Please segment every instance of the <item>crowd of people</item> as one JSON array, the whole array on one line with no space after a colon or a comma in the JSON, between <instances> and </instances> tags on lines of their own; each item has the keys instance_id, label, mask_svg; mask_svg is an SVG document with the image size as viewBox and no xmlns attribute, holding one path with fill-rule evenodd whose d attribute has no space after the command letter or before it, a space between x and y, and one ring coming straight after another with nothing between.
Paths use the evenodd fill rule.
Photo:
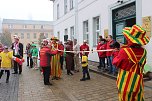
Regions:
<instances>
[{"instance_id":1,"label":"crowd of people","mask_svg":"<svg viewBox=\"0 0 152 101\"><path fill-rule=\"evenodd\" d=\"M118 72L117 81L117 85L119 96L119 101L143 101L144 97L143 90L143 69L146 62L146 56L147 52L142 46L147 44L149 42L149 38L146 36L146 32L141 26L136 25L124 28L122 33L126 39L127 45L122 45L118 42L114 40L110 34L105 40L102 36L99 36L98 44L96 50L98 54L99 60L99 65L97 68L105 73L106 71L110 74L117 75ZM83 75L80 81L90 80L90 75L88 69L88 59L89 53L94 50L90 50L88 43L87 45L87 40L84 40L82 45L78 44L75 38L74 41L68 40L63 45L61 41L56 37L52 37L51 39L44 39L39 48L39 50L36 44L32 43L26 46L27 61L27 65L31 68L38 69L38 64L40 65L41 71L43 73L44 81L44 85L53 85L50 81L50 76L52 80L60 80L64 66L67 71L67 75L72 75L80 71L80 67L82 67ZM22 74L23 51L23 44L19 42L19 37L15 35L14 40L16 41L12 44L11 48L13 52L9 54L8 47L4 47L0 43L0 57L1 55L0 62L1 66L0 79L5 69L8 75L6 81L7 83L10 74L11 73L7 71L11 68L11 59L13 59L14 67L14 74ZM8 60L9 66L5 66L4 60ZM65 66L63 65L65 60ZM38 63L39 59L40 63ZM10 67L8 68L5 67ZM87 73L87 78L86 76Z\"/></svg>"}]
</instances>

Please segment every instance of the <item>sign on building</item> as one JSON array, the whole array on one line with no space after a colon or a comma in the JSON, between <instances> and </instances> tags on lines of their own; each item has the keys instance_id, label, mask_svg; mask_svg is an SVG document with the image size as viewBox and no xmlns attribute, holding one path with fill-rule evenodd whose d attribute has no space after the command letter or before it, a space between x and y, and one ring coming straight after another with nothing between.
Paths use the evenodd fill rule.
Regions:
<instances>
[{"instance_id":1,"label":"sign on building","mask_svg":"<svg viewBox=\"0 0 152 101\"><path fill-rule=\"evenodd\" d=\"M108 37L108 29L104 29L104 38Z\"/></svg>"},{"instance_id":2,"label":"sign on building","mask_svg":"<svg viewBox=\"0 0 152 101\"><path fill-rule=\"evenodd\" d=\"M151 24L151 16L145 16L147 17L143 17L142 22L143 20L143 26L142 24L143 28L146 28L144 29L148 32L146 33L149 38L151 37L151 27L152 29Z\"/></svg>"}]
</instances>

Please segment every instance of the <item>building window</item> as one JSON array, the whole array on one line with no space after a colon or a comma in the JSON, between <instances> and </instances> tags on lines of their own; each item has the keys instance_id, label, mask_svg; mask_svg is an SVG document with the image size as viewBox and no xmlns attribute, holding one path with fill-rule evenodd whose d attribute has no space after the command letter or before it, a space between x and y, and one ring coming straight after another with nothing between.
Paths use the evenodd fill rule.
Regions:
<instances>
[{"instance_id":1,"label":"building window","mask_svg":"<svg viewBox=\"0 0 152 101\"><path fill-rule=\"evenodd\" d=\"M59 19L59 4L57 4L57 19Z\"/></svg>"},{"instance_id":2,"label":"building window","mask_svg":"<svg viewBox=\"0 0 152 101\"><path fill-rule=\"evenodd\" d=\"M16 35L18 36L18 33L13 34Z\"/></svg>"},{"instance_id":3,"label":"building window","mask_svg":"<svg viewBox=\"0 0 152 101\"><path fill-rule=\"evenodd\" d=\"M35 32L34 35L34 39L38 38L37 37Z\"/></svg>"},{"instance_id":4,"label":"building window","mask_svg":"<svg viewBox=\"0 0 152 101\"><path fill-rule=\"evenodd\" d=\"M65 35L68 35L68 29L65 29Z\"/></svg>"},{"instance_id":5,"label":"building window","mask_svg":"<svg viewBox=\"0 0 152 101\"><path fill-rule=\"evenodd\" d=\"M70 0L70 10L74 9L73 8L73 0Z\"/></svg>"},{"instance_id":6,"label":"building window","mask_svg":"<svg viewBox=\"0 0 152 101\"><path fill-rule=\"evenodd\" d=\"M83 40L87 40L88 44L89 42L89 32L88 25L88 21L89 20L83 22Z\"/></svg>"},{"instance_id":7,"label":"building window","mask_svg":"<svg viewBox=\"0 0 152 101\"><path fill-rule=\"evenodd\" d=\"M27 25L23 25L23 28L26 29L27 27Z\"/></svg>"},{"instance_id":8,"label":"building window","mask_svg":"<svg viewBox=\"0 0 152 101\"><path fill-rule=\"evenodd\" d=\"M100 34L100 17L98 16L97 18L96 16L93 20L93 33L94 31L93 38L93 46L96 46L98 43L98 38Z\"/></svg>"},{"instance_id":9,"label":"building window","mask_svg":"<svg viewBox=\"0 0 152 101\"><path fill-rule=\"evenodd\" d=\"M45 26L41 25L41 29L45 28L43 27Z\"/></svg>"},{"instance_id":10,"label":"building window","mask_svg":"<svg viewBox=\"0 0 152 101\"><path fill-rule=\"evenodd\" d=\"M13 25L9 24L11 25L8 25L8 28L11 29L13 28Z\"/></svg>"},{"instance_id":11,"label":"building window","mask_svg":"<svg viewBox=\"0 0 152 101\"><path fill-rule=\"evenodd\" d=\"M21 39L24 39L24 33L21 33Z\"/></svg>"},{"instance_id":12,"label":"building window","mask_svg":"<svg viewBox=\"0 0 152 101\"><path fill-rule=\"evenodd\" d=\"M33 25L33 29L35 29L35 25Z\"/></svg>"},{"instance_id":13,"label":"building window","mask_svg":"<svg viewBox=\"0 0 152 101\"><path fill-rule=\"evenodd\" d=\"M48 38L48 33L45 33L45 37Z\"/></svg>"},{"instance_id":14,"label":"building window","mask_svg":"<svg viewBox=\"0 0 152 101\"><path fill-rule=\"evenodd\" d=\"M60 32L57 32L58 38L60 41Z\"/></svg>"},{"instance_id":15,"label":"building window","mask_svg":"<svg viewBox=\"0 0 152 101\"><path fill-rule=\"evenodd\" d=\"M70 38L73 42L74 38L74 27L71 27L70 30Z\"/></svg>"},{"instance_id":16,"label":"building window","mask_svg":"<svg viewBox=\"0 0 152 101\"><path fill-rule=\"evenodd\" d=\"M67 9L68 5L67 4L67 0L64 0L64 13L66 14L67 13Z\"/></svg>"},{"instance_id":17,"label":"building window","mask_svg":"<svg viewBox=\"0 0 152 101\"><path fill-rule=\"evenodd\" d=\"M27 39L30 39L30 33L27 33Z\"/></svg>"}]
</instances>

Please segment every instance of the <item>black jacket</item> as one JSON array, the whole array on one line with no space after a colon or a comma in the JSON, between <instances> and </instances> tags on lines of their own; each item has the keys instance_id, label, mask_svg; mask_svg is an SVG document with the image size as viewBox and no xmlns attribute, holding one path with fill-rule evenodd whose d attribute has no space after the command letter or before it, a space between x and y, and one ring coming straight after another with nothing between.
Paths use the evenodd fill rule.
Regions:
<instances>
[{"instance_id":1,"label":"black jacket","mask_svg":"<svg viewBox=\"0 0 152 101\"><path fill-rule=\"evenodd\" d=\"M23 58L23 44L21 43L19 43L19 48L18 53L19 51L19 56L22 56ZM13 42L11 48L13 50L13 54L15 57L15 53L14 44Z\"/></svg>"}]
</instances>

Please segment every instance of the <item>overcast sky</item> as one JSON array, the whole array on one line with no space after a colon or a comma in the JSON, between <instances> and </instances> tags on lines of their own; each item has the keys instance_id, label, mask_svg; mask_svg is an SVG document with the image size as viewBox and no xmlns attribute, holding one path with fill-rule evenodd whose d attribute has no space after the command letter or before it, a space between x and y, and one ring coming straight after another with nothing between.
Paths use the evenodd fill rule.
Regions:
<instances>
[{"instance_id":1,"label":"overcast sky","mask_svg":"<svg viewBox=\"0 0 152 101\"><path fill-rule=\"evenodd\" d=\"M48 0L0 0L0 18L3 19L1 18L10 19L18 19L33 20L37 20L52 21L53 19L53 2L52 2Z\"/></svg>"}]
</instances>

